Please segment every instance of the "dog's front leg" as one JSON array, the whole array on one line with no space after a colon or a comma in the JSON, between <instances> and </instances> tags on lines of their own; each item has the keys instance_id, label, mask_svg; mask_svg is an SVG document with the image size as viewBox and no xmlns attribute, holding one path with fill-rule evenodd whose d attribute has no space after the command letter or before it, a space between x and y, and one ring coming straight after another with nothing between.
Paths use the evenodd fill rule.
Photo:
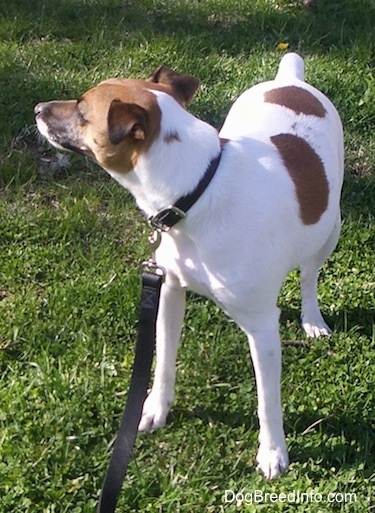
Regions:
<instances>
[{"instance_id":1,"label":"dog's front leg","mask_svg":"<svg viewBox=\"0 0 375 513\"><path fill-rule=\"evenodd\" d=\"M144 404L142 416L139 426L139 431L144 431L153 430L164 426L170 408L174 400L174 393L177 351L180 337L185 308L185 292L178 284L166 282L162 286L157 323L156 346L156 365L153 386Z\"/></svg>"},{"instance_id":2,"label":"dog's front leg","mask_svg":"<svg viewBox=\"0 0 375 513\"><path fill-rule=\"evenodd\" d=\"M249 332L248 336L256 380L258 399L258 413L260 428L259 439L260 443L257 458L258 467L268 479L275 478L288 468L288 454L284 436L281 403L280 381L281 375L281 344L278 329L278 323L273 326L263 327Z\"/></svg>"}]
</instances>

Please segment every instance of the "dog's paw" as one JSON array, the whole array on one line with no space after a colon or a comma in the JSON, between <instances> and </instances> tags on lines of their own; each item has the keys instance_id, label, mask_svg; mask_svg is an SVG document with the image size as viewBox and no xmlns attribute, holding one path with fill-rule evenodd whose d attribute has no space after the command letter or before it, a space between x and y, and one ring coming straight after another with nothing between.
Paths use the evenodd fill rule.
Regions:
<instances>
[{"instance_id":1,"label":"dog's paw","mask_svg":"<svg viewBox=\"0 0 375 513\"><path fill-rule=\"evenodd\" d=\"M307 305L305 305L302 310L302 326L304 330L308 337L313 338L318 338L322 336L327 336L333 333L332 331L326 323L318 307L310 307Z\"/></svg>"},{"instance_id":2,"label":"dog's paw","mask_svg":"<svg viewBox=\"0 0 375 513\"><path fill-rule=\"evenodd\" d=\"M167 416L171 405L172 401L165 400L158 395L152 392L151 391L144 403L143 407L142 416L138 427L138 431L152 431L162 427L165 425Z\"/></svg>"},{"instance_id":3,"label":"dog's paw","mask_svg":"<svg viewBox=\"0 0 375 513\"><path fill-rule=\"evenodd\" d=\"M286 447L281 447L271 448L264 446L261 444L259 448L256 460L257 460L257 469L261 471L264 475L266 479L273 479L277 477L287 470L289 465L289 461L288 454Z\"/></svg>"},{"instance_id":4,"label":"dog's paw","mask_svg":"<svg viewBox=\"0 0 375 513\"><path fill-rule=\"evenodd\" d=\"M322 336L327 336L333 333L332 332L332 331L322 318L321 318L320 322L303 322L302 325L303 328L308 337L313 338L318 338Z\"/></svg>"}]
</instances>

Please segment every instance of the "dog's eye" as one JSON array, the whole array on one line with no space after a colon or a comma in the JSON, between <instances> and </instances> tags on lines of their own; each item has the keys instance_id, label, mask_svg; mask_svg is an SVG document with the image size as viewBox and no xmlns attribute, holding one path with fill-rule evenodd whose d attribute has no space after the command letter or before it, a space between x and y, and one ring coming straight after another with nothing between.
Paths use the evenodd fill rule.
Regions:
<instances>
[{"instance_id":1,"label":"dog's eye","mask_svg":"<svg viewBox=\"0 0 375 513\"><path fill-rule=\"evenodd\" d=\"M80 120L83 124L87 124L88 122L88 121L85 117L81 110L77 108L78 116Z\"/></svg>"},{"instance_id":2,"label":"dog's eye","mask_svg":"<svg viewBox=\"0 0 375 513\"><path fill-rule=\"evenodd\" d=\"M82 113L82 108L80 108L80 104L81 100L80 97L77 101L77 113L80 120L83 124L87 124L88 122L88 121L83 112Z\"/></svg>"}]
</instances>

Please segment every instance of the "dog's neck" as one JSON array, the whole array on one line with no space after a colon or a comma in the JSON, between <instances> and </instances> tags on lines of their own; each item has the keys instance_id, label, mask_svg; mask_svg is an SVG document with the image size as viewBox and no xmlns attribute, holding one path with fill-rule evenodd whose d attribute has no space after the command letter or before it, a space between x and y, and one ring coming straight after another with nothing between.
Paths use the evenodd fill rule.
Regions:
<instances>
[{"instance_id":1,"label":"dog's neck","mask_svg":"<svg viewBox=\"0 0 375 513\"><path fill-rule=\"evenodd\" d=\"M184 109L171 97L165 93L155 92L161 112L161 121L160 132L157 138L146 153L140 155L134 169L126 174L115 173L109 170L109 172L117 181L131 192L135 198L140 209L148 216L152 215L161 209L172 205L178 198L191 192L197 185L204 174L212 159L217 156L220 151L220 141L216 129L193 116Z\"/></svg>"}]
</instances>

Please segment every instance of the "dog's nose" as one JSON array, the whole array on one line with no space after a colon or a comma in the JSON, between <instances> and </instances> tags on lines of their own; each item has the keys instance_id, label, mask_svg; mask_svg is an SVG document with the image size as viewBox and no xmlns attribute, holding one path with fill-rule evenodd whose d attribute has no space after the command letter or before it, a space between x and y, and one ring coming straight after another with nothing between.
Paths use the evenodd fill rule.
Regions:
<instances>
[{"instance_id":1,"label":"dog's nose","mask_svg":"<svg viewBox=\"0 0 375 513\"><path fill-rule=\"evenodd\" d=\"M34 108L34 112L36 116L37 115L41 113L45 105L45 103L41 102L42 103L38 103Z\"/></svg>"}]
</instances>

